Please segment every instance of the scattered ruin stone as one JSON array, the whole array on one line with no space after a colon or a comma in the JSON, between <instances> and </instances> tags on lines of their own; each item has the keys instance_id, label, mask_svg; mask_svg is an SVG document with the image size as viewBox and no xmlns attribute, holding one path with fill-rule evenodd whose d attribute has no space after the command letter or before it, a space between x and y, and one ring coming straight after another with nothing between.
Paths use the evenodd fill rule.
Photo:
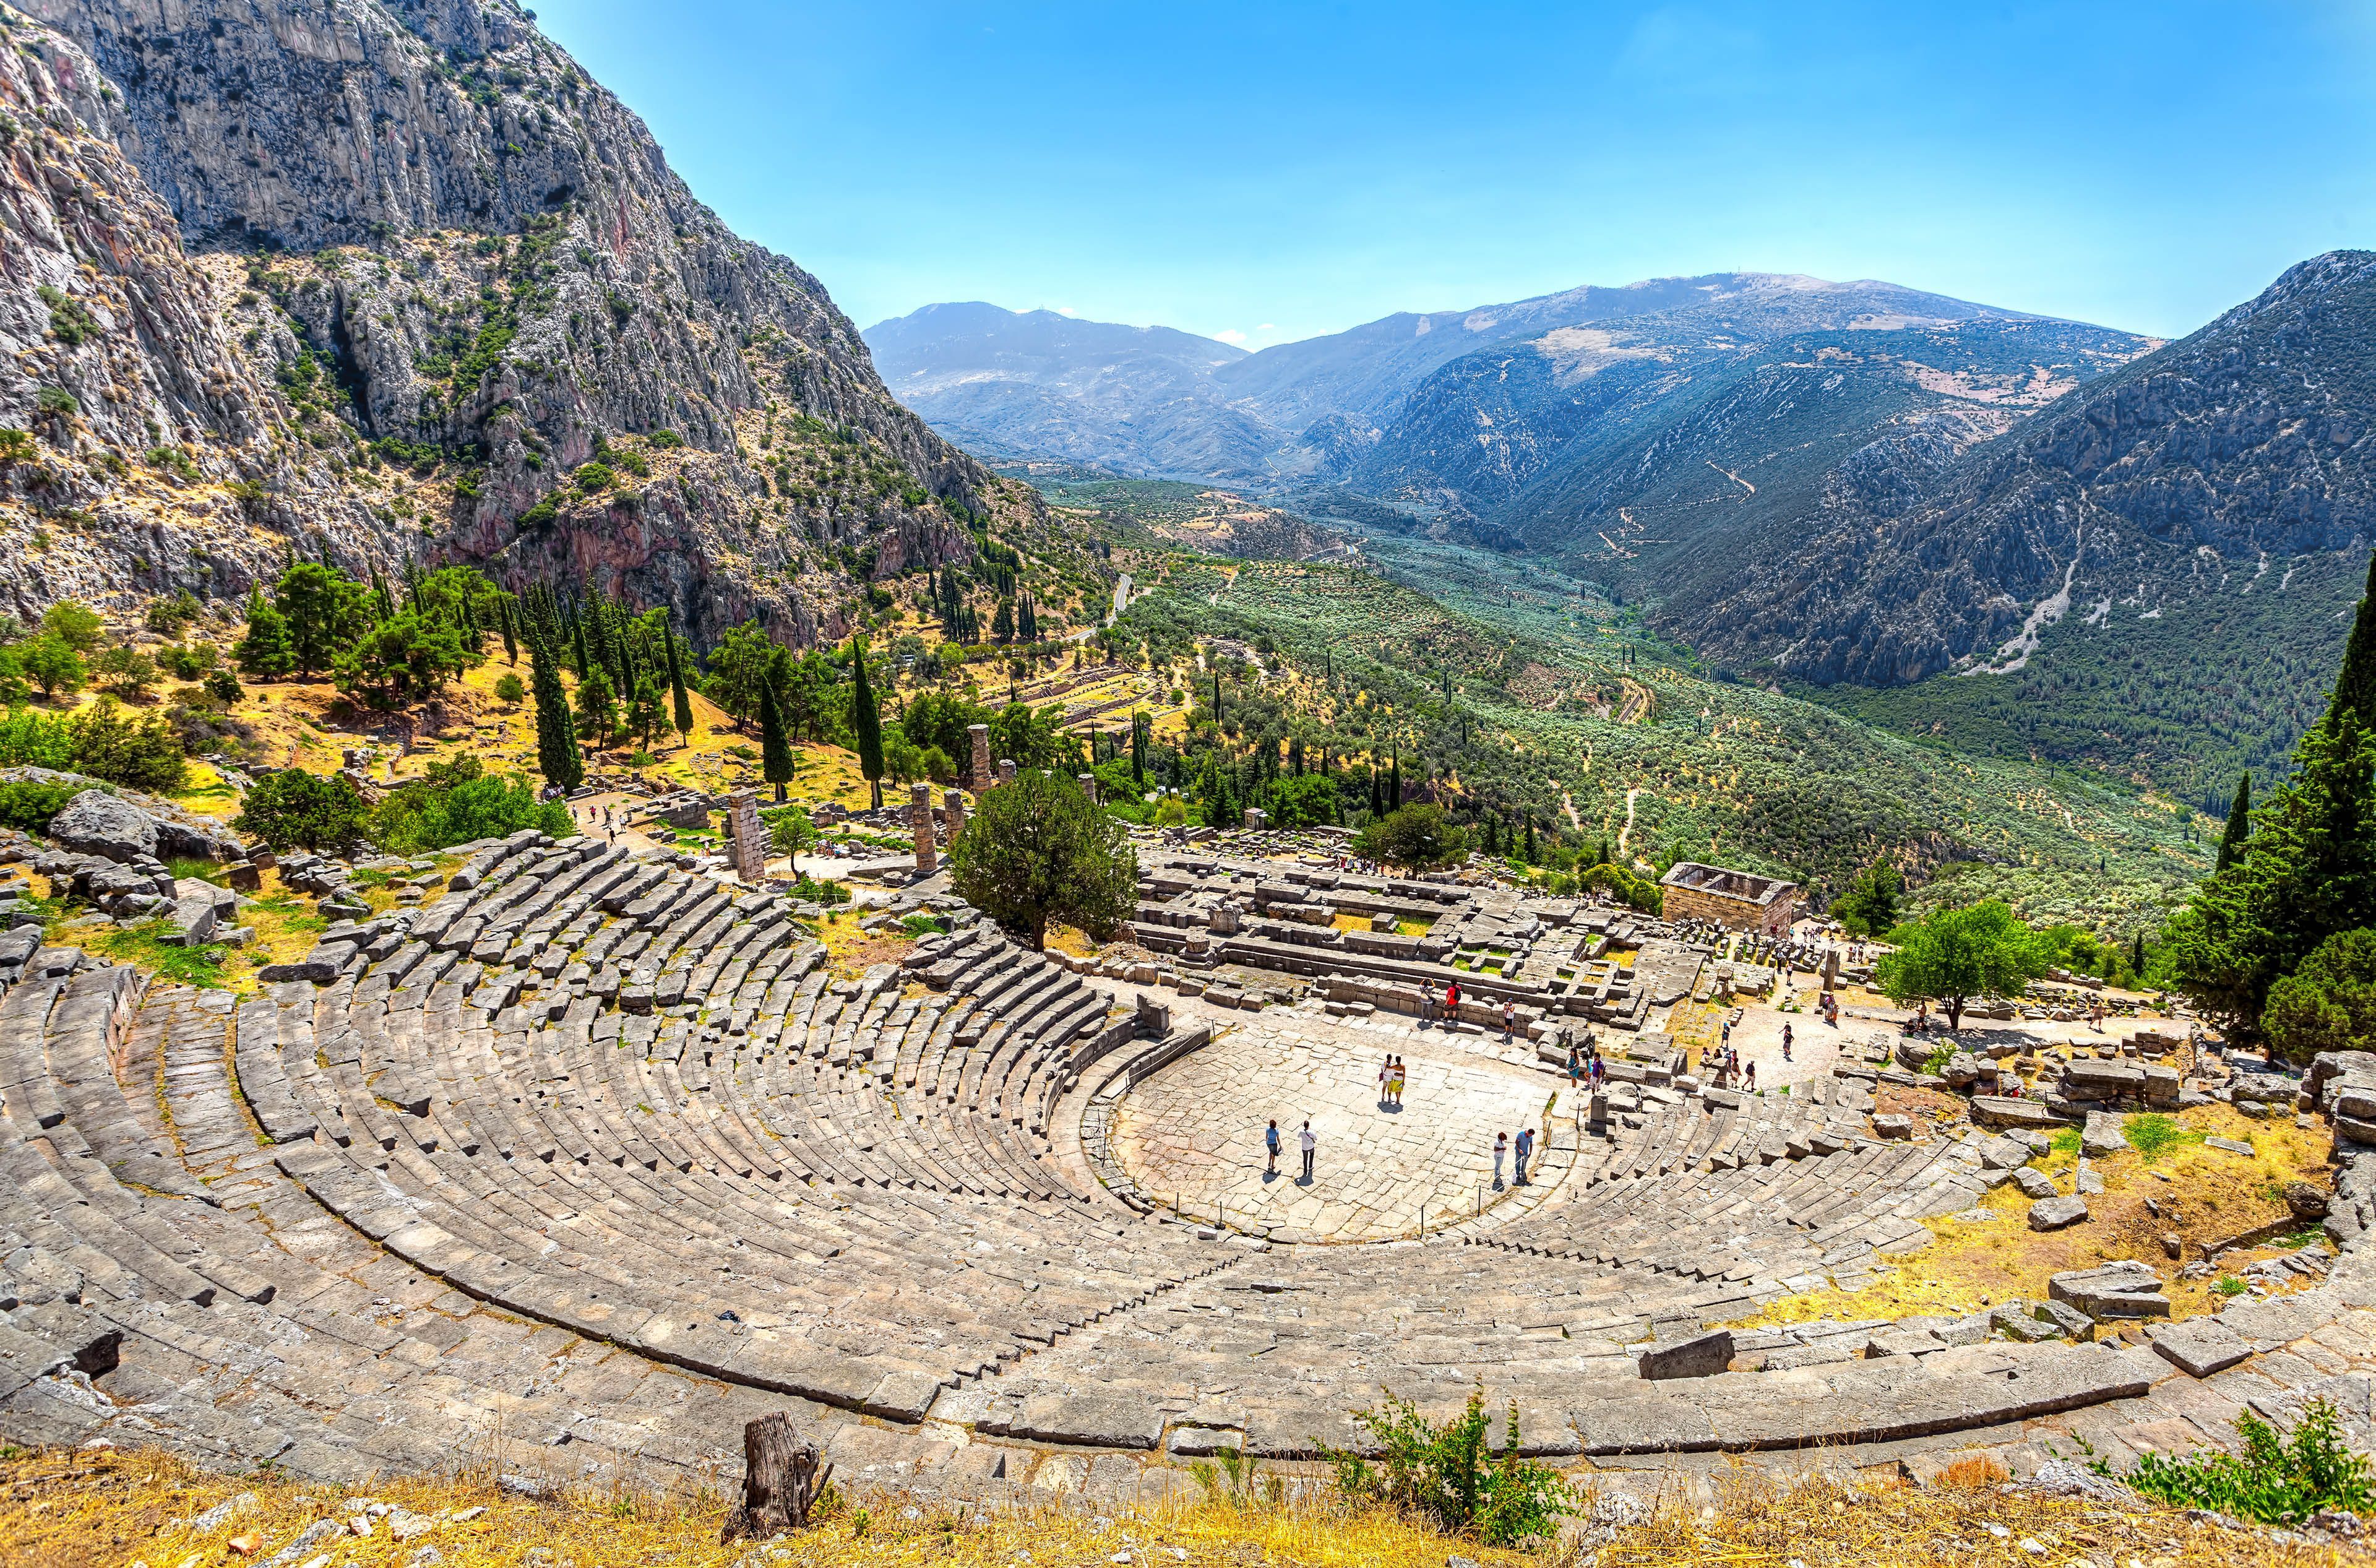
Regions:
<instances>
[{"instance_id":1,"label":"scattered ruin stone","mask_svg":"<svg viewBox=\"0 0 2376 1568\"><path fill-rule=\"evenodd\" d=\"M2089 1209L2084 1198L2073 1195L2046 1198L2032 1204L2027 1213L2027 1223L2034 1231L2049 1231L2064 1229L2086 1220L2089 1217Z\"/></svg>"},{"instance_id":2,"label":"scattered ruin stone","mask_svg":"<svg viewBox=\"0 0 2376 1568\"><path fill-rule=\"evenodd\" d=\"M2061 1272L2049 1277L2050 1298L2076 1308L2095 1319L2168 1317L2172 1304L2164 1293L2161 1277L2148 1265L2130 1259L2090 1269Z\"/></svg>"}]
</instances>

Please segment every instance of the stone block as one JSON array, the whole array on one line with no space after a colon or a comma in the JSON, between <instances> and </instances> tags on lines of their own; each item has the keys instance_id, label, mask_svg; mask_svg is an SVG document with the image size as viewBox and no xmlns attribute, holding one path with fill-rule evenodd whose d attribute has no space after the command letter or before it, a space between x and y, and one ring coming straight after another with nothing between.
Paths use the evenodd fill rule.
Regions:
<instances>
[{"instance_id":1,"label":"stone block","mask_svg":"<svg viewBox=\"0 0 2376 1568\"><path fill-rule=\"evenodd\" d=\"M2034 1200L2045 1200L2056 1197L2059 1192L2050 1178L2034 1167L2025 1166L2014 1170L2014 1181L2025 1194Z\"/></svg>"},{"instance_id":2,"label":"stone block","mask_svg":"<svg viewBox=\"0 0 2376 1568\"><path fill-rule=\"evenodd\" d=\"M2089 1217L2089 1210L2085 1199L2075 1196L2046 1198L2032 1204L2027 1216L2027 1222L2031 1229L2043 1232L2061 1229L2086 1220Z\"/></svg>"},{"instance_id":3,"label":"stone block","mask_svg":"<svg viewBox=\"0 0 2376 1568\"><path fill-rule=\"evenodd\" d=\"M1985 1127L2025 1129L2056 1129L2064 1124L2062 1119L2055 1115L2049 1107L2039 1100L1992 1096L1975 1096L1972 1101L1971 1116L1975 1124Z\"/></svg>"},{"instance_id":4,"label":"stone block","mask_svg":"<svg viewBox=\"0 0 2376 1568\"><path fill-rule=\"evenodd\" d=\"M2084 1340L2093 1333L2093 1320L2076 1307L2065 1302L2049 1299L2030 1303L2032 1316L2039 1322L2052 1324L2060 1335Z\"/></svg>"},{"instance_id":5,"label":"stone block","mask_svg":"<svg viewBox=\"0 0 2376 1568\"><path fill-rule=\"evenodd\" d=\"M1903 1114L1875 1115L1871 1120L1875 1136L1884 1139L1910 1139L1912 1133L1912 1118Z\"/></svg>"},{"instance_id":6,"label":"stone block","mask_svg":"<svg viewBox=\"0 0 2376 1568\"><path fill-rule=\"evenodd\" d=\"M2132 1260L2121 1260L2095 1268L2057 1273L2049 1280L2050 1299L2076 1308L2097 1321L2118 1318L2168 1317L2171 1309L2159 1275L2147 1265Z\"/></svg>"},{"instance_id":7,"label":"stone block","mask_svg":"<svg viewBox=\"0 0 2376 1568\"><path fill-rule=\"evenodd\" d=\"M2195 1378L2205 1378L2244 1360L2252 1353L2251 1345L2216 1317L2198 1317L2180 1323L2158 1324L2150 1330L2152 1348L2173 1365Z\"/></svg>"},{"instance_id":8,"label":"stone block","mask_svg":"<svg viewBox=\"0 0 2376 1568\"><path fill-rule=\"evenodd\" d=\"M1717 1375L1728 1370L1735 1353L1733 1337L1729 1330L1718 1330L1671 1344L1657 1346L1643 1353L1639 1364L1640 1376L1645 1381L1661 1381Z\"/></svg>"}]
</instances>

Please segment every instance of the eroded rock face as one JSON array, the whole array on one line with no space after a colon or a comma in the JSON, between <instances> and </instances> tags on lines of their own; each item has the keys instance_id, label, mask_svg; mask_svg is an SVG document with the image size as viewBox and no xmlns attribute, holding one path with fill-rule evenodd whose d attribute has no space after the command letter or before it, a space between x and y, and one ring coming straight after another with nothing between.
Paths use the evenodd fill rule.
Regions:
<instances>
[{"instance_id":1,"label":"eroded rock face","mask_svg":"<svg viewBox=\"0 0 2376 1568\"><path fill-rule=\"evenodd\" d=\"M156 857L159 838L157 825L148 814L123 799L100 790L89 790L75 797L52 821L48 835L61 846L79 853L98 856L121 863Z\"/></svg>"},{"instance_id":2,"label":"eroded rock face","mask_svg":"<svg viewBox=\"0 0 2376 1568\"><path fill-rule=\"evenodd\" d=\"M583 73L511 0L354 0L328 10L296 0L195 0L161 9L126 0L34 0L0 51L0 110L28 130L0 152L0 214L30 263L0 269L0 342L30 374L0 387L0 422L35 433L40 460L0 467L0 537L19 518L9 499L82 508L93 524L33 543L0 557L0 597L29 610L70 593L116 608L177 588L225 600L296 552L390 569L414 553L481 563L504 581L586 577L642 602L669 604L698 641L752 615L799 644L844 635L859 581L970 557L978 521L1022 540L1046 525L1035 493L991 475L890 398L856 332L813 276L730 232L671 170L640 119Z\"/></svg>"}]
</instances>

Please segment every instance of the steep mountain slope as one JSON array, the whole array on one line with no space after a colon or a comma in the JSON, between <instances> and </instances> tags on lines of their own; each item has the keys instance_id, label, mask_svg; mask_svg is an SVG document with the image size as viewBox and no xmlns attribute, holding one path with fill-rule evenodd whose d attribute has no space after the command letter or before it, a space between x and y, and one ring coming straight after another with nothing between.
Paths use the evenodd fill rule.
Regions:
<instances>
[{"instance_id":1,"label":"steep mountain slope","mask_svg":"<svg viewBox=\"0 0 2376 1568\"><path fill-rule=\"evenodd\" d=\"M194 0L161 9L125 0L36 0L42 27L12 21L11 38L33 42L79 142L108 141L179 221L191 313L237 339L245 372L230 377L231 425L255 432L244 449L184 421L197 478L179 514L219 512L230 494L261 537L196 571L157 557L95 552L89 567L119 595L188 587L221 595L297 544L352 565L391 565L405 552L485 562L502 576L593 572L639 600L671 602L698 636L754 612L797 641L839 634L852 623L855 580L971 554L977 526L1044 532L1035 500L957 452L885 393L857 333L812 276L731 233L675 176L639 120L586 76L509 0L347 0L327 11L303 0ZM81 505L101 530L139 524L132 503L157 467L124 430L71 418L42 426L44 449L125 467ZM151 357L164 377L207 377L201 348L131 326L69 344L53 330L35 354ZM51 499L11 481L31 527ZM57 186L36 151L21 183ZM14 387L0 389L0 420L22 415Z\"/></svg>"},{"instance_id":2,"label":"steep mountain slope","mask_svg":"<svg viewBox=\"0 0 2376 1568\"><path fill-rule=\"evenodd\" d=\"M2034 414L2002 437L1943 462L1897 438L1855 455L1827 480L1821 503L1731 582L1698 584L1666 605L1666 617L1705 649L1743 665L1758 660L1804 681L1888 683L1953 668L2014 667L2068 612L2113 636L2125 621L2206 614L2212 595L2283 591L2284 565L2321 552L2364 550L2370 534L2376 402L2376 253L2344 251L2296 266L2255 300Z\"/></svg>"},{"instance_id":3,"label":"steep mountain slope","mask_svg":"<svg viewBox=\"0 0 2376 1568\"><path fill-rule=\"evenodd\" d=\"M1881 434L1921 431L1961 446L2002 432L2019 417L2132 356L2137 341L2125 334L2052 321L1994 319L1800 334L1767 340L1720 315L1697 313L1564 332L1455 361L1415 390L1396 424L1348 477L1353 486L1481 519L1497 537L1567 552L1631 593L1679 594L1687 581L1724 582L1771 532L1789 529L1819 498L1830 469Z\"/></svg>"},{"instance_id":4,"label":"steep mountain slope","mask_svg":"<svg viewBox=\"0 0 2376 1568\"><path fill-rule=\"evenodd\" d=\"M1230 345L1162 327L1140 327L1074 319L1045 310L1017 313L973 303L933 305L868 328L864 336L885 383L902 401L951 438L994 451L1016 451L1125 472L1260 476L1260 457L1277 443L1277 434L1228 402L1212 379L1214 372L1247 356Z\"/></svg>"}]
</instances>

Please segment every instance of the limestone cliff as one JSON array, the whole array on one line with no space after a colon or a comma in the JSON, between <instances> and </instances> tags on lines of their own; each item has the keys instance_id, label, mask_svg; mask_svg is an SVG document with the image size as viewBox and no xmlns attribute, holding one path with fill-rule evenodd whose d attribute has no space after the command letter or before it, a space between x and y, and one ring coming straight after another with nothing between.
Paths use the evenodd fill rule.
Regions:
<instances>
[{"instance_id":1,"label":"limestone cliff","mask_svg":"<svg viewBox=\"0 0 2376 1568\"><path fill-rule=\"evenodd\" d=\"M65 590L125 597L184 587L220 598L295 550L362 567L419 557L481 561L501 578L590 574L642 600L671 603L698 636L753 612L800 642L846 631L862 581L970 555L983 527L1027 540L1046 532L1032 493L991 475L888 397L853 327L802 268L735 236L674 175L643 124L504 0L35 0L9 24L0 89L18 122L0 191L31 244L0 267L0 327L24 377L0 386L0 423L33 431L41 450L7 480L7 518L72 564L12 564L0 581L24 605ZM44 286L89 300L89 322L45 303ZM44 413L42 387L62 387L81 411ZM130 399L102 395L101 375L139 389ZM123 536L146 526L157 547L130 548Z\"/></svg>"}]
</instances>

